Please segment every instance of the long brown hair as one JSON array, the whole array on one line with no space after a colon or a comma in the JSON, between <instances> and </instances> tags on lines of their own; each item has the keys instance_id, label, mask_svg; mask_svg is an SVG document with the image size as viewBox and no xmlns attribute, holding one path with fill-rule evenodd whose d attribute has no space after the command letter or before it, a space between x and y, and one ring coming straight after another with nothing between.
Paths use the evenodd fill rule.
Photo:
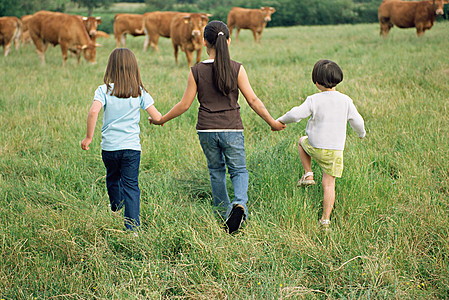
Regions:
<instances>
[{"instance_id":1,"label":"long brown hair","mask_svg":"<svg viewBox=\"0 0 449 300\"><path fill-rule=\"evenodd\" d=\"M136 58L133 52L126 48L116 48L110 54L104 78L104 82L107 86L107 92L109 92L111 88L110 84L114 83L111 94L119 98L137 97L142 95L141 89L146 90L142 84L139 70Z\"/></svg>"},{"instance_id":2,"label":"long brown hair","mask_svg":"<svg viewBox=\"0 0 449 300\"><path fill-rule=\"evenodd\" d=\"M226 96L233 90L237 89L237 79L232 70L230 56L227 41L230 37L228 27L222 21L210 21L204 30L204 38L207 42L209 47L216 49L216 54L213 65L213 75L216 88Z\"/></svg>"}]
</instances>

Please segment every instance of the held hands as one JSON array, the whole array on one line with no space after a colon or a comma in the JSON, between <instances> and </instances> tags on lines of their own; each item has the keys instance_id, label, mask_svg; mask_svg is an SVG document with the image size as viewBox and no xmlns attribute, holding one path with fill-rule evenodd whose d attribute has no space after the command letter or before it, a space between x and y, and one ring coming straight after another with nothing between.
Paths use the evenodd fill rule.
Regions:
<instances>
[{"instance_id":1,"label":"held hands","mask_svg":"<svg viewBox=\"0 0 449 300\"><path fill-rule=\"evenodd\" d=\"M286 125L281 122L276 120L273 125L272 123L271 126L271 131L280 131L286 128Z\"/></svg>"},{"instance_id":2,"label":"held hands","mask_svg":"<svg viewBox=\"0 0 449 300\"><path fill-rule=\"evenodd\" d=\"M150 116L149 118L148 116L149 123L151 124L163 126L164 124L163 122L155 120Z\"/></svg>"}]
</instances>

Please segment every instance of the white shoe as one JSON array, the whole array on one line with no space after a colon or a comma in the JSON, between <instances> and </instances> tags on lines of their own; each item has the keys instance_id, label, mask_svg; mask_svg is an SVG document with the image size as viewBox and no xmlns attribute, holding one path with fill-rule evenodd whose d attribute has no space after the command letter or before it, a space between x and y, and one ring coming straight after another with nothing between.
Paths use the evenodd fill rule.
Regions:
<instances>
[{"instance_id":1,"label":"white shoe","mask_svg":"<svg viewBox=\"0 0 449 300\"><path fill-rule=\"evenodd\" d=\"M307 173L303 175L300 179L297 184L297 187L305 187L309 186L314 185L316 184L314 180L312 179L307 179L305 178L312 176L313 178L313 172L307 172Z\"/></svg>"}]
</instances>

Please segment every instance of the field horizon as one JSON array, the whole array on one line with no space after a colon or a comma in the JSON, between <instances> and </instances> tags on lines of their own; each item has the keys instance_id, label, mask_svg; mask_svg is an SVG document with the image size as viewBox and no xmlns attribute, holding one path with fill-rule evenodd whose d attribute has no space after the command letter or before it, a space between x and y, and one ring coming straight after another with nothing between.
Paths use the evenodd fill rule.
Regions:
<instances>
[{"instance_id":1,"label":"field horizon","mask_svg":"<svg viewBox=\"0 0 449 300\"><path fill-rule=\"evenodd\" d=\"M269 126L251 110L241 94L239 100L244 127L247 166L250 173L249 202L250 218L238 235L228 235L212 212L208 170L195 129L198 106L197 100L186 113L161 127L148 124L146 111L141 112L141 133L142 155L139 180L141 191L141 231L136 238L124 232L122 215L109 212L100 144L101 112L90 151L82 151L79 144L85 135L87 114L96 88L102 84L108 57L115 46L115 38L97 40L104 46L97 48L97 65L90 65L82 57L79 65L71 55L63 69L60 47L49 47L46 54L46 66L42 66L33 45L28 45L0 59L0 138L0 299L328 299L449 299L449 227L446 222L449 206L449 118L448 111L449 65L447 58L449 22L438 22L419 39L414 29L393 28L386 39L379 38L379 24L279 27L264 29L261 45L255 44L251 32L242 30L238 41L231 40L231 58L242 63L254 90L272 115L277 118L318 91L310 80L314 62L324 58L336 61L344 71L344 80L336 89L351 97L365 121L368 136L362 140L348 127L342 178L336 180L336 200L330 232L323 232L318 225L322 205L321 169L313 162L317 185L306 189L296 189L296 182L303 172L296 147L308 121L289 125L282 132L271 132ZM175 65L170 39L160 38L158 51L143 51L144 37L128 37L125 45L135 53L144 85L154 99L158 110L165 113L182 98L189 72L184 53L180 51L179 66ZM208 58L203 48L202 60Z\"/></svg>"}]
</instances>

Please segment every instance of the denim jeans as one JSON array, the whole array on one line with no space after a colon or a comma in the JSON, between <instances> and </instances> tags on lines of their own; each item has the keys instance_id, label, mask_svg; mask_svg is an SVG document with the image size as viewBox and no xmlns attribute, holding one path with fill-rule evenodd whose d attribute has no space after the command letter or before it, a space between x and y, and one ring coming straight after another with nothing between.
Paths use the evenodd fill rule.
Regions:
<instances>
[{"instance_id":1,"label":"denim jeans","mask_svg":"<svg viewBox=\"0 0 449 300\"><path fill-rule=\"evenodd\" d=\"M106 179L106 183L112 211L116 211L120 209L124 206L125 227L129 230L136 230L140 225L140 190L138 184L138 178L141 152L137 150L119 150L117 151L102 151L102 158L107 171Z\"/></svg>"},{"instance_id":2,"label":"denim jeans","mask_svg":"<svg viewBox=\"0 0 449 300\"><path fill-rule=\"evenodd\" d=\"M200 143L207 160L208 169L209 169L214 204L220 215L226 220L235 204L241 204L245 209L245 219L248 215L247 203L248 199L247 195L249 176L246 166L243 132L198 132ZM226 185L226 165L227 167L234 190L234 200L231 204Z\"/></svg>"}]
</instances>

